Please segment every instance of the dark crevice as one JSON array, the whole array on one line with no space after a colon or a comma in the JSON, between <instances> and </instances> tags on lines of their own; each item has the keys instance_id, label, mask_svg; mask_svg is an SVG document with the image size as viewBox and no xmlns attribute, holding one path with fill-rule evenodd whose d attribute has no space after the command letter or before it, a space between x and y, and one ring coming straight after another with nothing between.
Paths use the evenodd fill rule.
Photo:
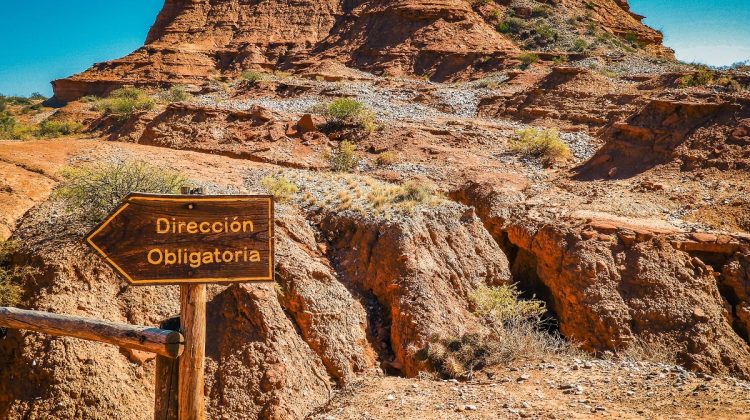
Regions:
<instances>
[{"instance_id":1,"label":"dark crevice","mask_svg":"<svg viewBox=\"0 0 750 420\"><path fill-rule=\"evenodd\" d=\"M363 307L367 318L366 335L368 342L375 353L381 368L387 375L402 376L402 371L392 364L396 357L391 342L391 312L388 304L374 293L373 289L366 289L366 281L362 279L356 279L350 278L338 260L337 247L333 239L327 237L326 232L332 234L334 233L321 227L322 219L312 217L318 222L310 224L315 228L316 240L320 243L324 243L327 251L324 255L335 274L336 278ZM368 250L367 255L367 266L378 265L373 260L373 251L381 233L377 232L374 237L367 241ZM351 230L334 236L339 240L345 235L349 240L355 232ZM341 243L347 243L350 241L346 240Z\"/></svg>"},{"instance_id":2,"label":"dark crevice","mask_svg":"<svg viewBox=\"0 0 750 420\"><path fill-rule=\"evenodd\" d=\"M713 269L713 271L720 274L716 278L716 285L720 295L724 301L730 305L731 326L735 333L750 345L750 332L740 319L737 313L737 307L742 301L733 287L727 283L722 273L725 265L729 263L730 256L726 254L714 252L706 252L697 251L688 253L690 256L698 259L705 264Z\"/></svg>"}]
</instances>

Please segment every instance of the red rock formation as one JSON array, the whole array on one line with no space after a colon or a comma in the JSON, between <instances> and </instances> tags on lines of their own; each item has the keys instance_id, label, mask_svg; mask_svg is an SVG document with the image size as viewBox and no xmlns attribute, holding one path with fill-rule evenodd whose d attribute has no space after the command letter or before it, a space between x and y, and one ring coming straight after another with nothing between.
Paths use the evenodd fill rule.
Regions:
<instances>
[{"instance_id":1,"label":"red rock formation","mask_svg":"<svg viewBox=\"0 0 750 420\"><path fill-rule=\"evenodd\" d=\"M110 139L171 148L204 152L299 168L325 168L328 164L315 154L311 147L329 143L327 137L316 131L298 132L293 123L279 120L275 114L266 109L256 106L247 111L236 111L185 104L171 104L162 112L137 114L123 122L107 117L97 124L106 126L112 123Z\"/></svg>"},{"instance_id":2,"label":"red rock formation","mask_svg":"<svg viewBox=\"0 0 750 420\"><path fill-rule=\"evenodd\" d=\"M514 66L520 49L510 38L497 32L494 19L479 12L466 0L399 0L317 1L183 0L167 0L149 33L144 46L124 58L97 64L83 73L53 82L55 100L68 103L85 95L103 95L123 85L162 87L174 84L201 85L211 78L224 75L234 77L244 69L304 67L328 59L366 70L396 74L428 75L434 80L445 80ZM640 23L638 17L628 12L626 2L611 0L562 0L554 9L564 17L576 17L588 9L589 19L605 31L618 36L632 35L658 53L664 53L660 34ZM498 13L508 12L508 6L496 5Z\"/></svg>"},{"instance_id":3,"label":"red rock formation","mask_svg":"<svg viewBox=\"0 0 750 420\"><path fill-rule=\"evenodd\" d=\"M386 71L396 75L410 74L427 75L436 80L443 80L464 72L470 72L474 67L491 60L508 64L508 59L516 56L519 51L512 41L500 34L471 9L469 2L458 0L382 0L365 2L345 16L319 48L323 57L340 57L350 66L378 72Z\"/></svg>"},{"instance_id":4,"label":"red rock formation","mask_svg":"<svg viewBox=\"0 0 750 420\"><path fill-rule=\"evenodd\" d=\"M512 210L512 199L492 185L471 184L454 195L461 201L475 205L485 225L509 255L514 278L522 288L534 292L545 299L558 318L561 332L568 338L593 351L618 350L637 340L666 342L676 346L680 363L695 370L728 373L750 378L750 338L735 331L747 331L747 307L748 264L745 256L750 249L750 237L723 237L681 234L675 231L661 231L609 221L566 219L553 224L528 218L524 209Z\"/></svg>"},{"instance_id":5,"label":"red rock formation","mask_svg":"<svg viewBox=\"0 0 750 420\"><path fill-rule=\"evenodd\" d=\"M414 352L426 345L431 336L458 337L466 333L481 331L482 327L474 315L469 312L467 294L481 285L498 285L510 281L507 258L492 239L471 210L453 207L434 209L404 221L382 222L370 221L333 214L328 215L321 223L321 228L330 235L334 264L346 280L360 290L372 293L387 312L390 323L390 333L385 337L395 356L395 366L411 377L420 371L420 363L414 358Z\"/></svg>"},{"instance_id":6,"label":"red rock formation","mask_svg":"<svg viewBox=\"0 0 750 420\"><path fill-rule=\"evenodd\" d=\"M644 93L637 90L635 86L624 86L605 76L583 68L573 67L554 67L550 73L540 80L528 86L524 86L520 92L510 92L500 95L483 99L480 105L480 114L484 116L510 117L530 122L539 121L550 121L559 126L585 126L595 129L603 128L612 121L619 121L637 110L638 105L645 103Z\"/></svg>"},{"instance_id":7,"label":"red rock formation","mask_svg":"<svg viewBox=\"0 0 750 420\"><path fill-rule=\"evenodd\" d=\"M742 169L750 166L750 157L743 147L747 143L743 134L750 116L750 103L745 99L728 98L724 100L700 98L684 100L654 99L623 122L615 122L603 134L606 144L580 170L580 176L585 178L610 176L627 177L661 164L679 164L686 170L710 167L722 169Z\"/></svg>"}]
</instances>

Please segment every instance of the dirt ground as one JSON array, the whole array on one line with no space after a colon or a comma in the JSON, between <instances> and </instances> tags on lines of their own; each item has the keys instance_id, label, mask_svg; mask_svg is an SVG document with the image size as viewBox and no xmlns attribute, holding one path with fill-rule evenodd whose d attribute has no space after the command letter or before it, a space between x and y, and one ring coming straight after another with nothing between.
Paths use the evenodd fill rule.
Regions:
<instances>
[{"instance_id":1,"label":"dirt ground","mask_svg":"<svg viewBox=\"0 0 750 420\"><path fill-rule=\"evenodd\" d=\"M490 370L469 381L382 377L364 380L339 392L323 410L312 417L317 420L402 418L407 419L474 419L529 418L567 419L571 418L714 419L735 419L750 418L750 383L729 378L715 378L704 375L699 376L667 365L639 362L595 360L566 360L556 359L536 364L516 364L510 367Z\"/></svg>"}]
</instances>

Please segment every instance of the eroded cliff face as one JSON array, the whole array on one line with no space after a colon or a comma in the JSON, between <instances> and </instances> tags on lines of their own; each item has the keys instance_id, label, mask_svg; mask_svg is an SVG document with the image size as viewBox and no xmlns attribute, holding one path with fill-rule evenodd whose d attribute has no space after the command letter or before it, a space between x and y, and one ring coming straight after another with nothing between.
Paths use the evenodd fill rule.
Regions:
<instances>
[{"instance_id":1,"label":"eroded cliff face","mask_svg":"<svg viewBox=\"0 0 750 420\"><path fill-rule=\"evenodd\" d=\"M85 72L53 82L55 100L66 103L86 95L103 95L123 85L162 87L177 84L202 86L212 78L226 76L235 77L244 69L301 69L326 60L377 73L424 76L442 81L510 68L518 63L516 58L525 47L508 35L499 33L495 27L503 16L510 16L520 10L514 2L506 1L477 6L463 0L279 1L221 0L167 0L149 33L144 46L125 57L95 65ZM578 18L616 37L634 37L657 53L669 55L661 45L661 34L641 24L639 17L630 13L624 0L565 0L550 3L548 11L560 21Z\"/></svg>"},{"instance_id":2,"label":"eroded cliff face","mask_svg":"<svg viewBox=\"0 0 750 420\"><path fill-rule=\"evenodd\" d=\"M381 370L414 376L422 368L414 354L432 336L452 336L483 328L468 308L467 293L480 285L502 284L511 280L506 257L468 207L447 203L431 209L420 209L397 220L361 220L355 214L305 214L287 206L279 206L276 229L278 285L256 285L210 286L207 307L206 389L208 418L302 419L327 402L335 386ZM0 417L11 418L54 416L58 418L151 418L154 395L154 356L78 340L14 331L0 343ZM141 325L157 325L180 310L177 287L129 287L95 255L86 250L80 239L85 230L49 201L29 212L13 236L22 245L15 259L38 268L41 274L24 298L25 307ZM64 226L52 232L46 231L48 224Z\"/></svg>"},{"instance_id":3,"label":"eroded cliff face","mask_svg":"<svg viewBox=\"0 0 750 420\"><path fill-rule=\"evenodd\" d=\"M660 342L675 347L680 363L692 369L750 377L750 338L747 334L747 254L750 249L750 237L683 233L673 229L656 227L625 220L568 217L552 223L524 213L522 198L487 183L471 183L454 194L456 199L475 206L485 225L509 256L513 278L524 290L544 298L557 316L561 333L587 350L596 352L621 350L637 342Z\"/></svg>"}]
</instances>

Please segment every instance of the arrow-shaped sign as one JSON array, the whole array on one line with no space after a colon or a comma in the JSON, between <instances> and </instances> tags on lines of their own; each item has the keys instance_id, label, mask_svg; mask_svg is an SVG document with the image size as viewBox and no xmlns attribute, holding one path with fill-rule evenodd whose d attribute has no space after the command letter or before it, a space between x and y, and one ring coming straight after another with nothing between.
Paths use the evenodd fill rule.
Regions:
<instances>
[{"instance_id":1,"label":"arrow-shaped sign","mask_svg":"<svg viewBox=\"0 0 750 420\"><path fill-rule=\"evenodd\" d=\"M273 200L271 196L188 196L131 194L99 225L87 235L86 241L95 250L118 272L134 285L174 284L229 282L272 281L274 257L273 228Z\"/></svg>"}]
</instances>

